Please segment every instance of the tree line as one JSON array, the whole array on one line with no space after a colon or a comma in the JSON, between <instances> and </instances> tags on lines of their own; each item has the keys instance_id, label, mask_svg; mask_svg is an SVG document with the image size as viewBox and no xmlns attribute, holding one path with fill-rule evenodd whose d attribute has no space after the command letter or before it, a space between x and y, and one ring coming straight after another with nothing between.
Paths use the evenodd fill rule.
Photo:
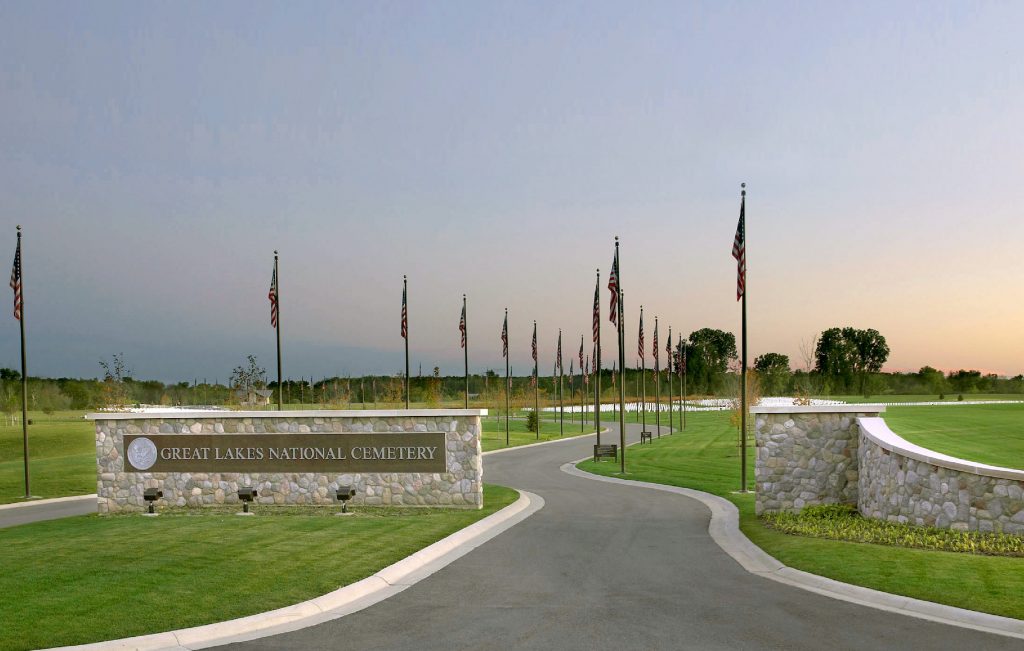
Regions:
<instances>
[{"instance_id":1,"label":"tree line","mask_svg":"<svg viewBox=\"0 0 1024 651\"><path fill-rule=\"evenodd\" d=\"M802 367L794 368L788 355L771 351L755 357L752 366L761 395L799 395L803 396L913 394L944 398L947 394L1024 393L1024 375L1007 378L966 368L946 373L927 365L915 372L881 372L890 352L884 336L874 329L829 328L800 345ZM134 379L121 354L114 354L110 360L100 360L101 379L30 377L28 381L29 409L45 411L80 410L141 404L158 405L241 405L248 388L271 391L271 403L276 403L277 383L267 381L265 370L252 355L232 371L226 383L202 381L169 383ZM718 329L702 328L671 346L677 375L681 359L685 360L688 396L731 397L737 393L739 370L735 334ZM283 402L342 407L354 405L394 406L404 401L403 376L398 373L390 375L289 379L282 382ZM437 405L463 400L465 382L462 376L444 376L436 365L426 376L410 378L410 400L418 404ZM475 404L503 408L506 378L492 370L470 376L470 395ZM634 399L639 395L640 369L631 367L616 375L606 368L601 370L602 400L614 400L618 395L617 382L626 382L626 395ZM0 369L0 409L9 415L20 410L21 376L15 369ZM568 404L593 401L593 383L585 387L579 374L563 380L563 396ZM529 376L512 378L510 398L516 406L527 406L534 401L533 379ZM558 398L558 383L555 377L542 375L536 382L542 399L547 405ZM654 397L653 369L647 369L648 400ZM663 355L662 380L666 379L667 355Z\"/></svg>"}]
</instances>

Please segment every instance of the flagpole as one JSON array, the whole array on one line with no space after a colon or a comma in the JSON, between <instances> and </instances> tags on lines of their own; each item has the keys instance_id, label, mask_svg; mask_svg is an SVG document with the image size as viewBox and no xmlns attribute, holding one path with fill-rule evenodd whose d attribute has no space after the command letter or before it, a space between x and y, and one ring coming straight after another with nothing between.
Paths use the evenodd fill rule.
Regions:
<instances>
[{"instance_id":1,"label":"flagpole","mask_svg":"<svg viewBox=\"0 0 1024 651\"><path fill-rule=\"evenodd\" d=\"M535 403L536 427L537 425L536 439L539 440L541 427L539 407L539 347L535 352L534 356L535 366L534 371ZM534 342L537 342L537 327L536 320L534 320Z\"/></svg>"},{"instance_id":2,"label":"flagpole","mask_svg":"<svg viewBox=\"0 0 1024 651\"><path fill-rule=\"evenodd\" d=\"M600 405L601 385L601 320L600 307L598 304L597 327L597 332L594 365L595 387L595 402L594 417L596 437L596 444L601 445ZM597 288L596 292L600 292L600 273L599 268L596 270Z\"/></svg>"},{"instance_id":3,"label":"flagpole","mask_svg":"<svg viewBox=\"0 0 1024 651\"><path fill-rule=\"evenodd\" d=\"M624 368L625 345L624 344L624 293L621 282L621 262L618 267L618 276L617 280L619 288L619 312L618 335L620 345L619 348L619 369ZM625 475L625 462L626 442L625 427L624 406L625 390L624 383L620 381L619 386L620 399L619 408L620 440L620 472ZM618 240L616 236L616 258L618 261Z\"/></svg>"},{"instance_id":4,"label":"flagpole","mask_svg":"<svg viewBox=\"0 0 1024 651\"><path fill-rule=\"evenodd\" d=\"M281 314L279 264L278 255L278 251L274 250L275 294L277 313L275 332L276 332L278 399L278 410L283 411L282 365L281 360L281 347L280 332Z\"/></svg>"},{"instance_id":5,"label":"flagpole","mask_svg":"<svg viewBox=\"0 0 1024 651\"><path fill-rule=\"evenodd\" d=\"M22 387L22 418L23 440L24 474L25 494L23 499L33 499L30 489L30 479L28 434L27 403L28 394L27 389L27 372L25 330L24 289L23 261L21 254L22 227L17 225L17 258L16 262L20 292L20 298L18 314L20 329L20 340Z\"/></svg>"},{"instance_id":6,"label":"flagpole","mask_svg":"<svg viewBox=\"0 0 1024 651\"><path fill-rule=\"evenodd\" d=\"M660 353L657 340L658 330L658 317L656 316L654 336L654 349L656 396L656 428L658 432L659 439L661 434L660 425Z\"/></svg>"},{"instance_id":7,"label":"flagpole","mask_svg":"<svg viewBox=\"0 0 1024 651\"><path fill-rule=\"evenodd\" d=\"M687 387L688 361L687 357L688 341L684 344L680 334L680 343L682 346L681 354L682 368L682 394L681 399L683 408L682 411L682 429L686 430L686 401L688 394Z\"/></svg>"},{"instance_id":8,"label":"flagpole","mask_svg":"<svg viewBox=\"0 0 1024 651\"><path fill-rule=\"evenodd\" d=\"M558 355L558 363L559 385L558 389L559 395L560 434L560 436L564 436L564 411L563 380L564 374L561 367L562 363L561 348L562 334L559 328Z\"/></svg>"},{"instance_id":9,"label":"flagpole","mask_svg":"<svg viewBox=\"0 0 1024 651\"><path fill-rule=\"evenodd\" d=\"M646 425L646 368L645 355L641 354L641 398L642 420L642 432L647 434ZM640 309L640 336L642 339L643 329L643 307L641 304Z\"/></svg>"},{"instance_id":10,"label":"flagpole","mask_svg":"<svg viewBox=\"0 0 1024 651\"><path fill-rule=\"evenodd\" d=\"M667 342L668 344L667 373L669 381L669 421L670 435L674 426L674 397L673 380L672 376L674 364L672 351L671 350L671 338L672 330L670 325Z\"/></svg>"},{"instance_id":11,"label":"flagpole","mask_svg":"<svg viewBox=\"0 0 1024 651\"><path fill-rule=\"evenodd\" d=\"M403 274L403 321L405 336L404 335L405 361L405 384L406 394L405 398L406 408L408 410L410 406L410 385L409 362L408 328L407 288L407 276Z\"/></svg>"},{"instance_id":12,"label":"flagpole","mask_svg":"<svg viewBox=\"0 0 1024 651\"><path fill-rule=\"evenodd\" d=\"M506 409L505 419L506 439L506 447L509 447L509 421L510 399L511 382L510 375L510 367L508 351L507 332L507 314L508 310L506 306L505 310L504 333L506 338L503 344L505 349L506 367L506 381L505 385Z\"/></svg>"},{"instance_id":13,"label":"flagpole","mask_svg":"<svg viewBox=\"0 0 1024 651\"><path fill-rule=\"evenodd\" d=\"M468 315L466 315L467 307L466 293L463 296L463 314L466 319L463 332L463 336L465 340L464 349L465 379L465 408L469 409L469 385L468 362Z\"/></svg>"},{"instance_id":14,"label":"flagpole","mask_svg":"<svg viewBox=\"0 0 1024 651\"><path fill-rule=\"evenodd\" d=\"M741 372L741 493L747 493L747 460L746 456L747 438L747 402L746 381L747 359L747 290L745 256L746 243L745 226L745 183L741 183L741 196L742 234L744 267L743 280L741 330L742 335Z\"/></svg>"}]
</instances>

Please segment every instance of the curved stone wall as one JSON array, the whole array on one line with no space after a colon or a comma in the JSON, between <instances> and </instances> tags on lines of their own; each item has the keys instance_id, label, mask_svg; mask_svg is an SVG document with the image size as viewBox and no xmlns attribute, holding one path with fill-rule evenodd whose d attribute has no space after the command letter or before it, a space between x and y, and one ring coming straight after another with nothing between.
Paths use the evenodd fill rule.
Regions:
<instances>
[{"instance_id":1,"label":"curved stone wall","mask_svg":"<svg viewBox=\"0 0 1024 651\"><path fill-rule=\"evenodd\" d=\"M857 506L862 515L878 519L944 528L1024 534L1024 471L975 463L928 450L909 442L892 432L882 418L860 418L860 426L858 499Z\"/></svg>"}]
</instances>

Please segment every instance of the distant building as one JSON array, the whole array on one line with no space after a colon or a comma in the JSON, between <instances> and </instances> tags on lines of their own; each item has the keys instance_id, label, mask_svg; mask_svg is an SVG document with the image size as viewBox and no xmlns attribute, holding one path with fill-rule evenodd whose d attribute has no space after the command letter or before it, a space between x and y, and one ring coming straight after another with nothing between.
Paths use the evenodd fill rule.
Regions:
<instances>
[{"instance_id":1,"label":"distant building","mask_svg":"<svg viewBox=\"0 0 1024 651\"><path fill-rule=\"evenodd\" d=\"M235 394L242 406L266 406L270 404L273 391L269 389L262 389L245 388L236 390Z\"/></svg>"}]
</instances>

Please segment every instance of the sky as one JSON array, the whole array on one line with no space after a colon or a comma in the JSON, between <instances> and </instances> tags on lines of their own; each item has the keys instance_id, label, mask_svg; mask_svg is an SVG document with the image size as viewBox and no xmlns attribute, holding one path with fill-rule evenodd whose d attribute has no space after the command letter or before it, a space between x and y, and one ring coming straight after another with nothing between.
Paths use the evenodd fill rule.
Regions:
<instances>
[{"instance_id":1,"label":"sky","mask_svg":"<svg viewBox=\"0 0 1024 651\"><path fill-rule=\"evenodd\" d=\"M508 307L512 372L528 374L532 323L538 321L542 374L550 372L559 328L568 360L589 332L596 268L605 280L619 235L627 317L627 362L635 363L638 308L644 306L648 342L657 315L663 337L707 327L740 331L733 247L742 181L747 183L749 357L780 351L802 368L801 343L833 325L878 329L891 347L887 370L973 368L1012 376L1024 371L1022 283L1024 116L1024 2L354 2L84 3L0 2L0 226L13 260L16 224L23 225L25 317L30 375L96 377L100 360L121 352L135 378L223 381L251 353L274 375L275 343L267 298L274 250L280 250L281 331L285 377L398 373L404 364L399 319L403 273L408 275L411 371L462 373L458 326L462 294L468 294L470 370L504 369L499 338L504 308ZM0 316L0 366L19 366L19 325ZM602 289L606 362L614 357L607 317L608 290Z\"/></svg>"}]
</instances>

